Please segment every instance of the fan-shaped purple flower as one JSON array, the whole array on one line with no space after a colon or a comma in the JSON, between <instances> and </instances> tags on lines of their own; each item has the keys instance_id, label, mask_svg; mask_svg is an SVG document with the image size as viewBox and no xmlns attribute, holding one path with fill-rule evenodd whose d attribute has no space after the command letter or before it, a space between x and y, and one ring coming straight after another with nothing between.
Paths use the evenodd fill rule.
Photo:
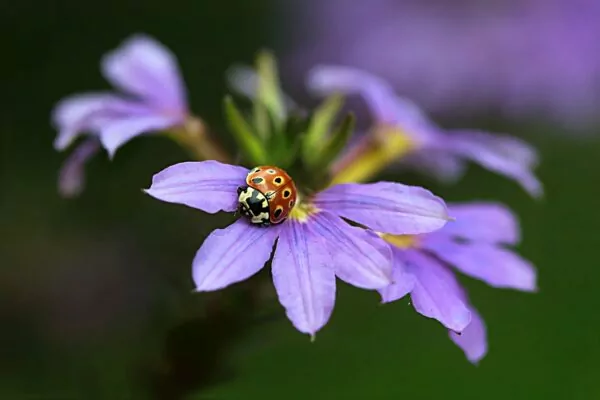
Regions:
<instances>
[{"instance_id":1,"label":"fan-shaped purple flower","mask_svg":"<svg viewBox=\"0 0 600 400\"><path fill-rule=\"evenodd\" d=\"M197 291L218 290L248 278L258 272L271 257L274 245L276 249L272 261L273 282L281 303L285 308L288 317L299 331L313 335L326 324L332 312L335 298L335 277L339 278L355 286L367 289L382 289L391 283L392 257L390 248L381 238L370 230L349 225L341 216L366 227L393 234L415 234L431 232L444 226L448 219L444 202L424 189L388 182L380 182L373 184L347 184L331 187L310 197L300 198L288 219L281 224L268 227L255 226L242 217L226 228L214 230L198 251L193 262L193 276ZM220 211L233 212L237 209L237 187L244 185L248 169L212 161L178 163L154 175L148 194L163 201L182 204L212 213Z\"/></svg>"},{"instance_id":2,"label":"fan-shaped purple flower","mask_svg":"<svg viewBox=\"0 0 600 400\"><path fill-rule=\"evenodd\" d=\"M148 36L138 35L126 40L120 47L104 56L102 60L102 74L116 87L122 90L124 94L104 92L78 94L65 98L57 104L52 113L52 121L58 132L54 145L57 150L64 150L81 134L86 133L92 137L89 141L99 141L112 157L120 146L140 134L167 129L184 124L188 115L185 89L175 57L167 48ZM68 171L73 173L66 178L82 176L83 163L92 155L86 153L86 157L75 157L68 160L72 165L64 167ZM60 183L65 195L73 194L79 191L83 181L71 179L68 183Z\"/></svg>"},{"instance_id":3,"label":"fan-shaped purple flower","mask_svg":"<svg viewBox=\"0 0 600 400\"><path fill-rule=\"evenodd\" d=\"M379 129L387 134L397 133L408 136L414 149L403 156L402 163L429 173L445 181L454 181L463 174L465 167L465 160L470 160L489 170L505 176L516 181L533 196L540 196L543 190L541 184L532 172L538 162L536 151L528 144L521 140L513 137L472 130L444 130L431 121L419 107L408 99L398 96L388 84L380 78L354 68L330 66L320 66L313 69L309 75L308 85L314 92L322 95L336 92L360 94L364 97L374 116L376 126L372 129Z\"/></svg>"}]
</instances>

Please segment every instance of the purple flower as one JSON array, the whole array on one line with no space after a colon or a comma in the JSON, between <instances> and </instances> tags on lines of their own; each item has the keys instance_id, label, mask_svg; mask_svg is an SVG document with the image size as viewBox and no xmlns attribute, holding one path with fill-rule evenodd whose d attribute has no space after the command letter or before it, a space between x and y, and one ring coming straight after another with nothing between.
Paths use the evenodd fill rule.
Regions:
<instances>
[{"instance_id":1,"label":"purple flower","mask_svg":"<svg viewBox=\"0 0 600 400\"><path fill-rule=\"evenodd\" d=\"M382 235L392 244L394 264L393 275L395 283L380 291L384 302L396 301L410 292L413 305L418 312L427 317L436 319L450 330L450 338L463 350L470 361L476 363L487 353L486 327L479 314L470 303L466 294L454 276L451 267L465 274L480 280L495 288L510 288L529 292L537 290L535 269L530 263L504 246L517 244L520 238L518 224L512 213L500 204L490 203L468 203L449 206L449 214L456 219L438 231L427 234L405 237Z\"/></svg>"},{"instance_id":2,"label":"purple flower","mask_svg":"<svg viewBox=\"0 0 600 400\"><path fill-rule=\"evenodd\" d=\"M52 112L53 123L58 131L54 146L57 150L65 150L80 134L87 133L93 137L93 141L99 140L111 157L122 144L143 133L162 130L181 125L185 122L188 115L185 90L175 58L169 50L150 37L138 35L128 39L120 47L104 56L102 60L102 73L114 86L123 91L123 94L102 92L73 95L60 101ZM70 160L75 164L66 168L72 171L82 170L84 161L90 157L89 153L86 157L75 157ZM73 186L73 183L65 184L60 186ZM74 182L77 188L81 183ZM80 172L74 175L84 176Z\"/></svg>"},{"instance_id":3,"label":"purple flower","mask_svg":"<svg viewBox=\"0 0 600 400\"><path fill-rule=\"evenodd\" d=\"M315 63L339 63L365 69L388 79L400 92L421 104L428 112L470 115L496 110L508 117L518 120L538 114L569 127L580 126L585 127L598 120L597 111L600 107L600 54L597 43L600 32L600 2L593 0L532 0L480 2L468 0L447 1L439 0L378 0L348 4L345 0L301 2L301 8L310 9L310 13L294 11L292 28L300 32L297 48L286 61L298 74ZM306 26L314 27L307 33Z\"/></svg>"},{"instance_id":4,"label":"purple flower","mask_svg":"<svg viewBox=\"0 0 600 400\"><path fill-rule=\"evenodd\" d=\"M215 230L205 241L193 260L193 277L197 291L214 291L247 279L259 271L270 258L276 243L276 248L272 261L272 277L281 304L285 307L288 317L299 331L313 335L327 323L333 309L335 297L335 276L362 289L382 289L391 283L392 259L389 246L372 231L347 224L342 218L356 222L375 231L393 234L413 234L430 232L443 226L448 219L444 202L425 189L387 182L369 184L348 184L333 186L309 198L300 198L288 219L281 224L268 227L253 226L243 217L226 228ZM237 188L245 185L245 178L249 170L245 168L212 161L180 163L167 168L154 176L148 194L163 201L182 204L211 213L222 211L233 212L237 209Z\"/></svg>"},{"instance_id":5,"label":"purple flower","mask_svg":"<svg viewBox=\"0 0 600 400\"><path fill-rule=\"evenodd\" d=\"M318 94L328 94L333 92L356 93L363 95L375 118L375 131L385 134L401 134L409 137L414 150L403 157L403 163L433 175L444 181L455 181L463 174L465 167L465 160L471 160L489 170L503 175L516 181L533 196L540 196L543 190L541 184L532 172L538 162L536 152L530 145L519 139L513 137L472 130L444 130L432 122L419 107L407 99L396 95L391 87L384 81L377 77L356 69L347 67L321 66L313 69L309 75L308 86Z\"/></svg>"}]
</instances>

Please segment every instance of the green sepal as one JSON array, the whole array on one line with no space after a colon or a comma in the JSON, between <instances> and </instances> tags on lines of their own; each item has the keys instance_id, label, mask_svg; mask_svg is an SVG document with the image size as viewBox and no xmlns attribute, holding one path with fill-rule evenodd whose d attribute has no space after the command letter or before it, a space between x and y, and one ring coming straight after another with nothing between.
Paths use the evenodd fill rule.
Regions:
<instances>
[{"instance_id":1,"label":"green sepal","mask_svg":"<svg viewBox=\"0 0 600 400\"><path fill-rule=\"evenodd\" d=\"M258 136L263 140L269 140L273 132L274 126L273 119L264 103L263 103L256 98L253 102L253 119L254 127L256 131Z\"/></svg>"},{"instance_id":2,"label":"green sepal","mask_svg":"<svg viewBox=\"0 0 600 400\"><path fill-rule=\"evenodd\" d=\"M271 137L268 142L268 150L269 162L279 166L284 169L290 167L295 161L298 158L302 137L306 127L306 122L303 116L294 114L290 114L285 122L285 126ZM275 121L271 120L272 128L275 129L274 125Z\"/></svg>"},{"instance_id":3,"label":"green sepal","mask_svg":"<svg viewBox=\"0 0 600 400\"><path fill-rule=\"evenodd\" d=\"M287 166L292 165L297 160L300 153L302 142L306 129L307 122L303 116L295 114L288 115L284 132L286 147L283 153L282 164Z\"/></svg>"},{"instance_id":4,"label":"green sepal","mask_svg":"<svg viewBox=\"0 0 600 400\"><path fill-rule=\"evenodd\" d=\"M230 96L226 96L224 100L224 109L228 125L245 159L253 165L260 165L265 163L267 159L267 154L264 144L252 128L245 119Z\"/></svg>"},{"instance_id":5,"label":"green sepal","mask_svg":"<svg viewBox=\"0 0 600 400\"><path fill-rule=\"evenodd\" d=\"M326 146L326 140L337 115L343 105L343 98L339 95L332 95L323 101L313 114L303 140L302 149L302 153L305 164L310 166L318 162Z\"/></svg>"},{"instance_id":6,"label":"green sepal","mask_svg":"<svg viewBox=\"0 0 600 400\"><path fill-rule=\"evenodd\" d=\"M339 125L331 135L320 152L318 158L309 166L315 173L319 173L328 171L329 166L338 156L347 144L353 132L355 124L355 118L353 114L347 114Z\"/></svg>"},{"instance_id":7,"label":"green sepal","mask_svg":"<svg viewBox=\"0 0 600 400\"><path fill-rule=\"evenodd\" d=\"M288 143L298 143L298 150L300 150L300 146L304 140L309 122L304 113L300 112L291 112L287 119L286 124L284 130Z\"/></svg>"},{"instance_id":8,"label":"green sepal","mask_svg":"<svg viewBox=\"0 0 600 400\"><path fill-rule=\"evenodd\" d=\"M286 115L286 107L280 87L280 83L277 70L277 64L275 58L270 52L263 50L258 55L256 61L256 69L258 76L258 80L257 97L255 101L263 104L267 112L275 120L277 128L280 129L284 126ZM255 115L255 119L264 121L264 116ZM255 108L255 113L263 112L259 108Z\"/></svg>"}]
</instances>

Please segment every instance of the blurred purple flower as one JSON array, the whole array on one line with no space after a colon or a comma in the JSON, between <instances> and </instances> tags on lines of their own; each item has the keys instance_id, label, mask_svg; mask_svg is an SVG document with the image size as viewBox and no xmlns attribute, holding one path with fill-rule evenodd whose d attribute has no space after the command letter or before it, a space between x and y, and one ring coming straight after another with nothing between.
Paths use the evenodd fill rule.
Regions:
<instances>
[{"instance_id":1,"label":"blurred purple flower","mask_svg":"<svg viewBox=\"0 0 600 400\"><path fill-rule=\"evenodd\" d=\"M541 184L532 172L538 162L536 151L526 142L513 137L472 130L444 130L431 121L420 108L409 100L396 95L392 88L382 79L351 67L322 66L313 68L309 75L308 85L311 90L321 95L337 92L362 94L374 115L376 127L393 128L384 131L388 134L400 133L409 137L415 149L403 157L402 162L447 182L455 181L463 175L465 168L465 160L471 160L485 168L514 180L533 196L540 196L543 191Z\"/></svg>"},{"instance_id":2,"label":"blurred purple flower","mask_svg":"<svg viewBox=\"0 0 600 400\"><path fill-rule=\"evenodd\" d=\"M388 79L399 92L421 104L428 112L470 115L495 110L512 119L541 115L570 128L589 126L590 122L597 122L600 105L600 52L597 45L600 32L600 2L594 0L524 0L481 2L466 0L451 1L437 0L379 0L348 2L341 0L321 0L302 3L294 11L294 25L299 32L296 49L286 62L297 76L316 63L332 63L349 65L370 71Z\"/></svg>"},{"instance_id":3,"label":"blurred purple flower","mask_svg":"<svg viewBox=\"0 0 600 400\"><path fill-rule=\"evenodd\" d=\"M152 38L138 34L126 40L120 47L104 56L101 65L103 75L124 94L102 92L73 95L62 100L57 104L52 113L53 124L59 132L53 146L58 150L64 150L81 134L86 133L92 136L91 142L99 141L112 157L120 146L140 134L171 128L183 124L188 116L185 88L175 58L171 52ZM59 182L59 186L66 189L61 191L66 195L75 194L81 190L84 162L92 156L88 151L81 150L81 154L86 156L68 158L67 163L72 164L62 168L70 173L66 175L69 182ZM89 149L93 146L85 142L81 145Z\"/></svg>"},{"instance_id":4,"label":"blurred purple flower","mask_svg":"<svg viewBox=\"0 0 600 400\"><path fill-rule=\"evenodd\" d=\"M518 223L510 210L497 203L468 203L449 206L449 214L456 219L437 232L409 237L382 236L392 244L394 263L394 284L380 291L384 302L396 301L410 292L413 305L418 312L427 317L436 319L449 329L451 339L463 350L470 361L476 364L487 352L486 328L484 322L469 301L467 296L452 272L450 266L465 274L480 280L495 288L510 288L528 292L536 291L536 271L530 263L503 246L517 244L520 239Z\"/></svg>"},{"instance_id":5,"label":"blurred purple flower","mask_svg":"<svg viewBox=\"0 0 600 400\"><path fill-rule=\"evenodd\" d=\"M214 291L247 279L259 271L269 259L277 242L272 262L272 276L279 300L286 310L288 317L299 331L313 335L327 323L333 309L335 297L335 276L362 289L382 289L391 283L392 261L389 246L371 231L349 225L341 217L351 220L376 231L398 234L413 234L429 232L440 228L448 221L444 201L424 189L387 182L371 184L348 184L333 186L307 199L300 199L289 218L281 224L265 228L253 225L242 217L225 229L219 229L210 234L197 253L193 262L193 277L197 291ZM183 204L212 214L221 211L234 212L237 207L237 188L244 185L248 169L212 161L180 163L167 168L154 176L147 193L162 201Z\"/></svg>"}]
</instances>

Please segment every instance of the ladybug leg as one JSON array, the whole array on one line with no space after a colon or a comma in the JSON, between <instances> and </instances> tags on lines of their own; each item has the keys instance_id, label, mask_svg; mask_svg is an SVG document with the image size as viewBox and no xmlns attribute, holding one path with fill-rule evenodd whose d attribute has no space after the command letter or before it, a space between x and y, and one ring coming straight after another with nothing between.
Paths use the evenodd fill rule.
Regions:
<instances>
[{"instance_id":1,"label":"ladybug leg","mask_svg":"<svg viewBox=\"0 0 600 400\"><path fill-rule=\"evenodd\" d=\"M268 227L272 224L268 221L264 221L266 222L263 222L259 225L262 227Z\"/></svg>"},{"instance_id":2,"label":"ladybug leg","mask_svg":"<svg viewBox=\"0 0 600 400\"><path fill-rule=\"evenodd\" d=\"M236 217L239 215L241 215L241 209L240 211L241 206L239 203L238 206L235 211L234 213L234 217ZM237 188L237 192L238 196L243 192L245 188L241 186Z\"/></svg>"},{"instance_id":3,"label":"ladybug leg","mask_svg":"<svg viewBox=\"0 0 600 400\"><path fill-rule=\"evenodd\" d=\"M234 217L241 216L247 214L247 210L245 206L239 203L234 212Z\"/></svg>"}]
</instances>

